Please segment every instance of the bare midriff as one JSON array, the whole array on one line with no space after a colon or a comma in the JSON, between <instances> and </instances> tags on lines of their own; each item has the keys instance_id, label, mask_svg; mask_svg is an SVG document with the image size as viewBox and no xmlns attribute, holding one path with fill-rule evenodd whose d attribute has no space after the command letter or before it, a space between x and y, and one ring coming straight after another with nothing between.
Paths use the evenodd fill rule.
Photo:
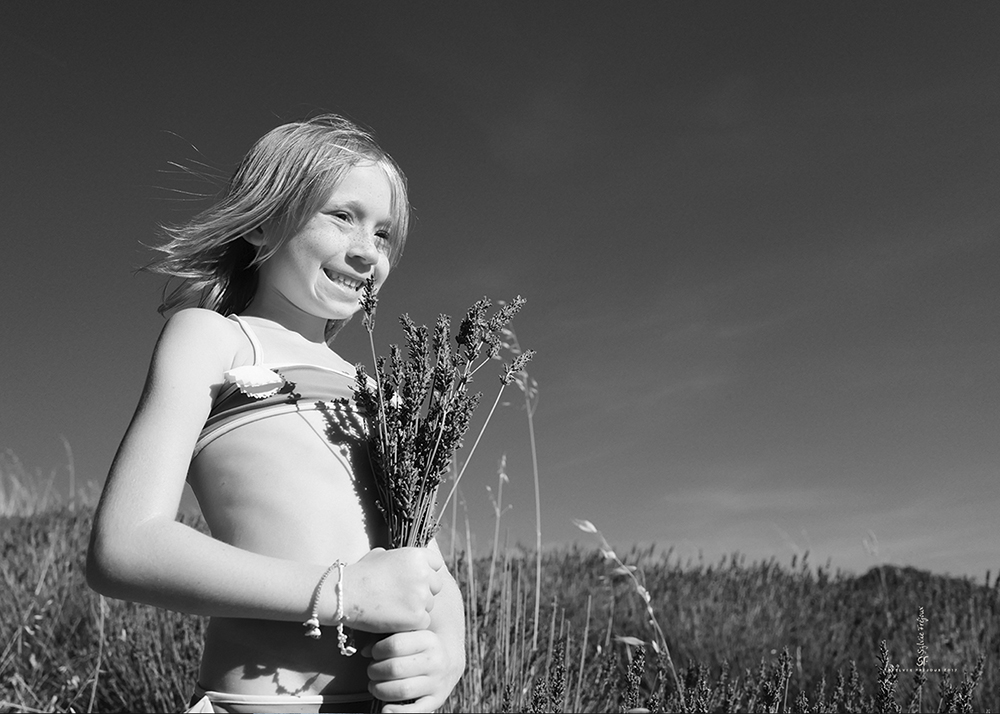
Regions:
<instances>
[{"instance_id":1,"label":"bare midriff","mask_svg":"<svg viewBox=\"0 0 1000 714\"><path fill-rule=\"evenodd\" d=\"M245 550L294 561L328 565L339 559L352 564L377 545L384 545L384 523L374 504L375 494L366 454L355 452L353 462L326 439L324 418L317 410L270 416L230 431L206 446L192 463L188 477L213 537ZM346 694L366 691L368 661L359 654L349 658L339 654L336 628L326 627L320 640L306 638L302 623L215 617L209 622L198 683L207 690L258 695ZM303 593L303 622L308 616L310 593ZM356 633L361 645L366 633Z\"/></svg>"}]
</instances>

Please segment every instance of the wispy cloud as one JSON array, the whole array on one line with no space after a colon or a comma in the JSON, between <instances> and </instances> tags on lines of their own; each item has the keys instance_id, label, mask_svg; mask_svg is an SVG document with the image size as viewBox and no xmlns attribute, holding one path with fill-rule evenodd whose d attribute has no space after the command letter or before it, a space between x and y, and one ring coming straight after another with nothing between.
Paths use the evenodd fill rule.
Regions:
<instances>
[{"instance_id":1,"label":"wispy cloud","mask_svg":"<svg viewBox=\"0 0 1000 714\"><path fill-rule=\"evenodd\" d=\"M661 526L650 526L651 539L661 543L686 542L691 553L700 550L712 559L738 550L753 559L811 551L814 563L831 558L837 566L859 571L882 563L909 564L939 571L964 572L987 553L1000 553L1000 533L992 526L1000 498L998 493L976 495L923 492L916 488L893 497L857 490L846 490L835 485L782 487L752 484L762 478L760 473L721 473L723 480L742 483L672 488L662 496L654 518ZM652 511L643 514L644 521L654 516Z\"/></svg>"},{"instance_id":2,"label":"wispy cloud","mask_svg":"<svg viewBox=\"0 0 1000 714\"><path fill-rule=\"evenodd\" d=\"M836 509L841 511L858 508L865 502L865 496L829 486L824 487L802 486L785 487L759 485L763 474L742 472L736 477L742 482L751 482L738 485L720 485L715 477L716 483L705 487L689 486L676 491L672 489L661 497L669 507L698 508L729 516L740 516L758 514L763 511L779 511L791 514L799 514L811 512L817 509ZM733 475L722 475L723 480L732 480Z\"/></svg>"}]
</instances>

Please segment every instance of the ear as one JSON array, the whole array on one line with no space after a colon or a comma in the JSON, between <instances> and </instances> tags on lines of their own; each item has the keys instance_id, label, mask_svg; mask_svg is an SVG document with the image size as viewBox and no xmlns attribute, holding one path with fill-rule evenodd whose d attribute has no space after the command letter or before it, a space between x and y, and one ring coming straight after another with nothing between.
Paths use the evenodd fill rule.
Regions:
<instances>
[{"instance_id":1,"label":"ear","mask_svg":"<svg viewBox=\"0 0 1000 714\"><path fill-rule=\"evenodd\" d=\"M258 227L249 233L247 233L242 238L252 245L259 248L263 246L266 242L266 238L262 227Z\"/></svg>"}]
</instances>

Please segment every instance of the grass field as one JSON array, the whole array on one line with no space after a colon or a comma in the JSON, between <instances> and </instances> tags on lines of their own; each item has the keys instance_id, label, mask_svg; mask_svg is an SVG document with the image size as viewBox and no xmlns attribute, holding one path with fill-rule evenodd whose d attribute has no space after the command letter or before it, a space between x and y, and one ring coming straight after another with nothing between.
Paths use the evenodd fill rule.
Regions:
<instances>
[{"instance_id":1,"label":"grass field","mask_svg":"<svg viewBox=\"0 0 1000 714\"><path fill-rule=\"evenodd\" d=\"M649 551L620 554L624 564L637 567L634 580L596 547L543 554L538 644L534 648L535 553L511 549L471 561L459 550L450 564L467 597L468 671L449 701L449 711L675 711L969 711L1000 710L1000 579L983 584L906 569L882 566L857 577L803 561L747 563L735 556L719 563L682 562ZM99 597L84 583L84 562L92 508L62 506L24 515L7 513L0 522L0 711L182 711L191 692L204 623L200 619ZM649 613L665 633L659 655L651 644L659 639ZM928 672L915 671L922 641ZM675 681L663 651L668 648L678 674ZM635 586L639 582L649 592L649 605Z\"/></svg>"}]
</instances>

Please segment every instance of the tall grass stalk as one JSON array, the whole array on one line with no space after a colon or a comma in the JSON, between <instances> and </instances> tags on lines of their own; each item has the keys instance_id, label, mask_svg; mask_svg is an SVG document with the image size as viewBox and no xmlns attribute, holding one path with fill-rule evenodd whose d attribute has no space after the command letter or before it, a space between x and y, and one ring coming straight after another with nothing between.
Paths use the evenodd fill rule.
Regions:
<instances>
[{"instance_id":1,"label":"tall grass stalk","mask_svg":"<svg viewBox=\"0 0 1000 714\"><path fill-rule=\"evenodd\" d=\"M482 670L484 663L484 654L479 631L480 619L477 600L473 600L467 603L466 612L467 625L465 630L469 635L469 642L467 662L471 659L471 665L474 670ZM473 558L466 558L467 569L466 574L468 586L473 591L477 590ZM478 701L482 699L482 683L472 679L472 688L470 693L474 700ZM467 514L465 520L466 543L471 545L471 529Z\"/></svg>"},{"instance_id":2,"label":"tall grass stalk","mask_svg":"<svg viewBox=\"0 0 1000 714\"><path fill-rule=\"evenodd\" d=\"M522 389L524 392L532 458L536 519L536 542L535 546L536 556L536 580L535 623L539 618L539 611L541 592L541 570L542 548L541 513L539 476L533 419L534 410L538 400L532 403L526 390ZM537 624L533 636L533 646L537 646ZM524 373L526 380L528 374Z\"/></svg>"},{"instance_id":3,"label":"tall grass stalk","mask_svg":"<svg viewBox=\"0 0 1000 714\"><path fill-rule=\"evenodd\" d=\"M516 374L514 379L523 396L529 432L535 502L536 540L535 546L536 560L535 600L534 619L535 625L533 630L532 647L537 649L538 627L541 591L541 568L542 548L541 523L540 483L533 416L538 403L539 390L537 381L529 376L525 369L521 369ZM504 338L503 347L518 359L524 354L513 328L505 327L501 332Z\"/></svg>"},{"instance_id":4,"label":"tall grass stalk","mask_svg":"<svg viewBox=\"0 0 1000 714\"><path fill-rule=\"evenodd\" d=\"M587 601L586 617L583 632L583 642L580 650L580 654L578 674L576 680L577 685L575 688L576 695L573 703L573 711L582 711L582 707L581 694L583 690L584 665L586 660L589 631L590 629L591 612L593 600L592 595L588 594Z\"/></svg>"},{"instance_id":5,"label":"tall grass stalk","mask_svg":"<svg viewBox=\"0 0 1000 714\"><path fill-rule=\"evenodd\" d=\"M651 595L643 582L642 584L636 574L638 570L636 566L627 565L621 560L600 531L590 521L574 519L574 523L583 531L597 535L602 545L601 553L604 558L613 562L617 565L614 572L627 577L631 580L635 590L644 601L648 622L655 630L656 638L651 642L654 650L665 657L676 687L681 706L684 707L684 688L678 675L672 659L666 637L658 621L652 606Z\"/></svg>"},{"instance_id":6,"label":"tall grass stalk","mask_svg":"<svg viewBox=\"0 0 1000 714\"><path fill-rule=\"evenodd\" d=\"M104 596L100 594L99 602L98 650L93 676L93 682L90 699L88 705L87 712L93 712L94 703L96 699L97 691L103 656L103 650L105 635L106 612L107 606Z\"/></svg>"},{"instance_id":7,"label":"tall grass stalk","mask_svg":"<svg viewBox=\"0 0 1000 714\"><path fill-rule=\"evenodd\" d=\"M499 546L501 517L508 508L503 506L503 484L509 481L506 471L506 454L502 454L498 469L498 478L497 495L494 500L491 488L487 486L495 516L495 523L493 544L486 595L486 610L489 611L494 589L494 578Z\"/></svg>"},{"instance_id":8,"label":"tall grass stalk","mask_svg":"<svg viewBox=\"0 0 1000 714\"><path fill-rule=\"evenodd\" d=\"M66 457L67 466L69 481L69 507L72 511L76 506L76 479L75 464L71 447L68 441L64 435L60 435L60 439L63 445Z\"/></svg>"}]
</instances>

